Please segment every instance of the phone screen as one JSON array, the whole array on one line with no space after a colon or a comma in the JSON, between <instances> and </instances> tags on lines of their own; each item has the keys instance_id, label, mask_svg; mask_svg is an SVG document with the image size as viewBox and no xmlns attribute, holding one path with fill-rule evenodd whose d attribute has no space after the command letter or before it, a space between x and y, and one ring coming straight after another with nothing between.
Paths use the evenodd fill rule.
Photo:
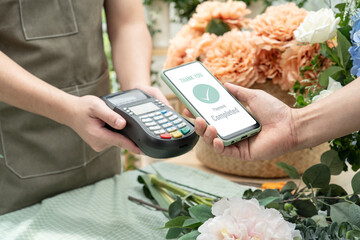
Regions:
<instances>
[{"instance_id":1,"label":"phone screen","mask_svg":"<svg viewBox=\"0 0 360 240\"><path fill-rule=\"evenodd\" d=\"M220 137L224 139L230 139L240 134L259 127L259 125L256 121L245 109L225 88L203 65L198 62L194 62L164 71L164 74L167 78L182 94L193 107L199 113L201 117L205 119L209 125L213 125L217 130Z\"/></svg>"}]
</instances>

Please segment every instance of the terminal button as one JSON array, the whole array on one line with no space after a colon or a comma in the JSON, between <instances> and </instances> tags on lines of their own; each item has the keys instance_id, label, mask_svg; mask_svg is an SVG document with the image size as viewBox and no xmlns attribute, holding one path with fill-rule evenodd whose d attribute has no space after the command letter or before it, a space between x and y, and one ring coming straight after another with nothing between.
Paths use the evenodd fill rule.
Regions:
<instances>
[{"instance_id":1,"label":"terminal button","mask_svg":"<svg viewBox=\"0 0 360 240\"><path fill-rule=\"evenodd\" d=\"M182 133L183 134L185 135L190 132L190 128L189 127L185 127L180 130Z\"/></svg>"},{"instance_id":2,"label":"terminal button","mask_svg":"<svg viewBox=\"0 0 360 240\"><path fill-rule=\"evenodd\" d=\"M165 134L161 134L160 137L164 139L171 139L171 135L168 133L163 133Z\"/></svg>"},{"instance_id":3,"label":"terminal button","mask_svg":"<svg viewBox=\"0 0 360 240\"><path fill-rule=\"evenodd\" d=\"M179 131L175 131L170 133L174 138L178 138L184 135Z\"/></svg>"}]
</instances>

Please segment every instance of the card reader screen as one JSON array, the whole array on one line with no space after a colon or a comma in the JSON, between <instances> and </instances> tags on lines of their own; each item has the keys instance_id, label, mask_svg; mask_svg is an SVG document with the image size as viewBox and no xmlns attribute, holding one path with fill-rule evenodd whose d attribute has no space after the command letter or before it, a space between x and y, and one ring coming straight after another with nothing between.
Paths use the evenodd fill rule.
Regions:
<instances>
[{"instance_id":1,"label":"card reader screen","mask_svg":"<svg viewBox=\"0 0 360 240\"><path fill-rule=\"evenodd\" d=\"M120 95L116 95L112 97L108 98L108 102L109 100L112 104L117 106L122 105L133 102L145 99L148 97L139 91L133 91L135 92L121 93Z\"/></svg>"},{"instance_id":2,"label":"card reader screen","mask_svg":"<svg viewBox=\"0 0 360 240\"><path fill-rule=\"evenodd\" d=\"M148 102L143 104L130 107L129 108L135 115L139 115L143 114L157 110L161 109L153 103L152 102Z\"/></svg>"}]
</instances>

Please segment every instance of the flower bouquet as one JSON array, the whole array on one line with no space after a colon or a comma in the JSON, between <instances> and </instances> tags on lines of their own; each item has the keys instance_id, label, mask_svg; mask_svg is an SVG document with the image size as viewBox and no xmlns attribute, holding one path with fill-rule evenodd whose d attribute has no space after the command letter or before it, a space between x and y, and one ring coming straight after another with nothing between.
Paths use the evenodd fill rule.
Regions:
<instances>
[{"instance_id":1,"label":"flower bouquet","mask_svg":"<svg viewBox=\"0 0 360 240\"><path fill-rule=\"evenodd\" d=\"M171 67L194 60L200 60L222 83L229 82L245 87L260 88L292 106L302 107L320 100L355 79L360 74L359 47L360 39L358 35L360 24L358 9L360 5L359 1L348 1L336 5L336 14L330 9L322 9L316 12L308 12L292 3L276 6L270 6L261 14L252 19L246 18L249 11L244 3L240 2L226 1L228 2L206 2L199 5L194 15L171 42L164 68ZM356 132L347 136L335 139L328 144L324 143L311 150L307 149L287 154L275 159L253 163L244 162L238 165L239 160L226 157L214 153L204 142L200 141L196 149L199 160L209 167L221 171L244 176L261 177L284 177L284 172L276 168L276 162L285 161L295 166L301 173L310 166L317 163L321 156L321 161L330 161L340 166L345 172L350 164L353 171L357 171L360 167L360 134ZM266 168L270 171L260 171Z\"/></svg>"},{"instance_id":2,"label":"flower bouquet","mask_svg":"<svg viewBox=\"0 0 360 240\"><path fill-rule=\"evenodd\" d=\"M165 179L158 174L146 174L139 176L138 180L143 186L144 193L149 199L153 200L155 204L140 200L138 202L151 206L164 212L169 220L161 229L167 229L166 239L195 240L286 240L307 239L311 240L324 239L346 239L353 240L360 239L360 184L360 172L355 175L351 181L353 193L347 193L340 185L330 184L330 179L333 172L331 168L324 164L318 164L307 169L301 177L298 171L293 167L285 163L279 163L278 167L284 170L292 180L283 185L280 189L247 189L242 196L237 196L230 198L223 196L218 196ZM129 199L138 201L130 196Z\"/></svg>"},{"instance_id":3,"label":"flower bouquet","mask_svg":"<svg viewBox=\"0 0 360 240\"><path fill-rule=\"evenodd\" d=\"M264 90L291 106L295 105L296 99L287 93L294 85L304 79L310 78L315 79L332 64L332 60L321 54L320 44L303 44L295 39L294 31L298 29L308 14L306 10L298 7L293 3L268 7L265 12L252 19L245 17L251 12L243 2L233 1L222 2L208 1L199 5L191 19L183 27L171 42L164 68L172 67L196 60L201 61L209 70L215 76L223 83L230 82L244 87L259 88ZM252 162L241 162L237 159L226 157L216 153L200 139L199 143L196 147L196 153L199 160L207 166L216 170L243 176L260 177L283 177L287 174L277 167L275 163L285 161L297 168L301 173L310 166L319 162L321 153L329 149L326 143L312 149L305 149L297 152L289 153L274 159ZM309 69L314 61L315 58L317 63L316 69ZM325 28L329 33L333 34L334 28ZM329 48L332 47L333 42L328 40ZM300 71L307 68L307 71Z\"/></svg>"}]
</instances>

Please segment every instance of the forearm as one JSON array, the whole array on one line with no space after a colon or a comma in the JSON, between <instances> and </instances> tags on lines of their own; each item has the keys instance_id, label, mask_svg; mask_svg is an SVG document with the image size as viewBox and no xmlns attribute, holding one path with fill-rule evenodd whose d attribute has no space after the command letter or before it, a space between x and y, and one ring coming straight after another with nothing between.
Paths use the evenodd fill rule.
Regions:
<instances>
[{"instance_id":1,"label":"forearm","mask_svg":"<svg viewBox=\"0 0 360 240\"><path fill-rule=\"evenodd\" d=\"M35 113L44 116L61 123L65 124L68 118L67 116L71 115L70 110L67 106L71 106L71 100L74 96L66 93L50 85L28 72L9 58L4 53L0 52L0 77L0 101L9 104L27 111Z\"/></svg>"},{"instance_id":2,"label":"forearm","mask_svg":"<svg viewBox=\"0 0 360 240\"><path fill-rule=\"evenodd\" d=\"M113 1L107 1L106 7L106 11L108 26L108 31L111 44L113 61L114 67L122 89L129 89L139 85L150 85L150 73L152 49L151 37L144 18L141 1L127 1L121 0L116 3Z\"/></svg>"},{"instance_id":3,"label":"forearm","mask_svg":"<svg viewBox=\"0 0 360 240\"><path fill-rule=\"evenodd\" d=\"M360 104L360 77L351 83L322 100L301 109L293 110L295 135L297 140L297 149L300 149L309 147L313 147L324 142L349 134L360 129L360 112L357 108Z\"/></svg>"},{"instance_id":4,"label":"forearm","mask_svg":"<svg viewBox=\"0 0 360 240\"><path fill-rule=\"evenodd\" d=\"M112 46L114 46L112 53L113 55L113 61L115 70L121 86L124 90L133 88L137 85L150 85L150 78L151 56L151 41L150 37L147 33L147 29L143 29L143 26L127 26L121 31L119 31L117 39ZM133 27L138 29L136 32L132 29Z\"/></svg>"}]
</instances>

